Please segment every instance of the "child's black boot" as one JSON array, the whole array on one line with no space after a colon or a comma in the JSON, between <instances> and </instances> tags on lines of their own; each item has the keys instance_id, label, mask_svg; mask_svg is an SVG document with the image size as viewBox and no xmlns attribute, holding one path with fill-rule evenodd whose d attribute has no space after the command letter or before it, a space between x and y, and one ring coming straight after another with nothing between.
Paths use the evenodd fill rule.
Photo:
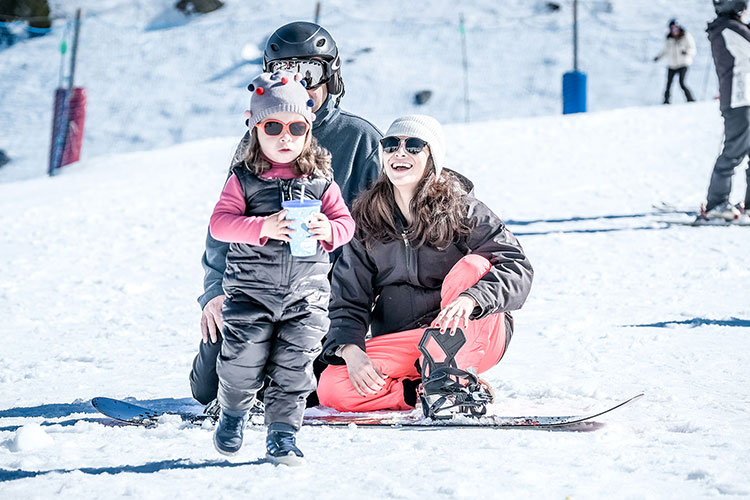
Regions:
<instances>
[{"instance_id":1,"label":"child's black boot","mask_svg":"<svg viewBox=\"0 0 750 500\"><path fill-rule=\"evenodd\" d=\"M295 428L289 424L276 422L269 425L266 441L267 451L267 458L274 463L295 466L304 464L304 455L297 447L295 438L296 432Z\"/></svg>"},{"instance_id":2,"label":"child's black boot","mask_svg":"<svg viewBox=\"0 0 750 500\"><path fill-rule=\"evenodd\" d=\"M235 455L240 449L242 445L244 428L248 419L248 412L244 411L239 411L235 412L222 409L216 430L213 437L215 448L221 453L227 455Z\"/></svg>"}]
</instances>

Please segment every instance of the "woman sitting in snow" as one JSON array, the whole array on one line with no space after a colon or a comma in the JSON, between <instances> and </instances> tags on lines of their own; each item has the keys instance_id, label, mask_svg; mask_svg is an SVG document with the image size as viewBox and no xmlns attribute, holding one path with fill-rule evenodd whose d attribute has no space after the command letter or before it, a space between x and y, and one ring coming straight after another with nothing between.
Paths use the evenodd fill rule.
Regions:
<instances>
[{"instance_id":1,"label":"woman sitting in snow","mask_svg":"<svg viewBox=\"0 0 750 500\"><path fill-rule=\"evenodd\" d=\"M529 292L534 271L515 237L486 205L474 198L470 180L444 168L444 140L440 124L432 116L410 115L395 120L381 141L381 175L374 185L355 201L352 213L356 223L355 237L334 266L329 314L332 323L320 357L330 365L319 380L318 393L321 404L343 411L406 410L416 407L421 380L418 344L427 327L440 327L440 334L453 333L460 326L467 340L456 356L457 368L475 375L496 366L505 352L513 331L513 321L509 311L521 308ZM468 377L449 376L437 385L439 391L454 388ZM369 327L373 338L366 340ZM426 390L431 380L423 381Z\"/></svg>"}]
</instances>

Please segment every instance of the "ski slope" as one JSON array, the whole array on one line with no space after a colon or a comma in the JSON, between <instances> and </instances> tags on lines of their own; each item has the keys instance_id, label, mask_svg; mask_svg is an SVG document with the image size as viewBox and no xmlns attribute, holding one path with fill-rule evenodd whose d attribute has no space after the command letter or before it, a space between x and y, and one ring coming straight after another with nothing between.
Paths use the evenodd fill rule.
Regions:
<instances>
[{"instance_id":1,"label":"ski slope","mask_svg":"<svg viewBox=\"0 0 750 500\"><path fill-rule=\"evenodd\" d=\"M428 8L404 8L400 1L324 0L319 21L332 33L340 48L346 91L344 106L384 128L398 115L417 112L433 115L443 123L459 123L477 121L561 113L562 73L573 69L571 0L559 1L563 8L555 13L544 8L545 1L513 0L431 1ZM50 0L54 12L72 18L79 5L84 11L74 82L86 88L88 99L82 158L87 159L115 152L141 151L211 137L241 135L244 123L242 112L248 104L247 84L261 69L262 50L269 35L279 26L295 20L313 20L315 2L308 0L267 1L225 0L225 6L209 15L186 18L173 9L174 0ZM718 89L704 29L713 12L709 0L581 0L579 8L579 68L588 74L588 106L593 111L661 103L666 75L665 63L651 61L663 46L668 20L676 16L695 37L698 53L686 79L697 100L713 100ZM59 47L65 33L65 21L60 19L51 35L0 49L0 145L14 161L0 169L0 183L45 175L48 159L54 89L59 85L60 61ZM464 14L468 73L465 92L459 18ZM415 105L414 94L431 89L433 97L423 106ZM672 102L685 102L676 83ZM68 54L73 41L68 37Z\"/></svg>"},{"instance_id":2,"label":"ski slope","mask_svg":"<svg viewBox=\"0 0 750 500\"><path fill-rule=\"evenodd\" d=\"M692 207L702 198L719 139L720 121L715 103L627 109L569 117L555 116L447 126L447 164L476 181L478 195L508 221L536 268L535 282L528 303L516 315L517 331L503 362L486 374L500 397L492 412L503 414L558 414L595 409L644 391L645 400L608 415L601 430L589 433L481 430L432 430L303 428L298 439L309 466L296 470L262 464L264 430L248 429L243 451L230 461L213 450L210 429L185 427L176 417L166 417L155 429L111 428L85 420L68 426L72 419L96 417L87 402L96 395L129 398L154 406L190 404L187 374L199 340L200 257L208 218L222 185L236 137L209 139L154 151L106 155L80 163L59 176L0 185L0 239L4 265L0 288L3 348L0 354L0 491L2 498L218 497L305 498L319 494L332 498L694 498L750 494L747 351L750 308L746 297L748 228L696 228L664 225L650 207L661 199ZM39 426L42 421L59 421L63 425Z\"/></svg>"},{"instance_id":3,"label":"ski slope","mask_svg":"<svg viewBox=\"0 0 750 500\"><path fill-rule=\"evenodd\" d=\"M589 75L589 114L560 117L560 75L571 67L568 3L560 15L540 12L543 2L482 0L463 7L470 53L471 123L465 124L456 2L438 1L423 11L397 2L325 1L321 19L342 46L347 93L343 105L384 128L398 115L418 111L433 114L445 124L448 165L475 181L477 194L507 222L527 251L536 273L530 298L516 317L516 333L502 362L486 374L498 394L495 414L579 414L646 392L642 401L607 415L602 429L588 433L474 429L435 430L302 428L298 443L309 459L306 468L290 469L262 463L264 429L248 429L242 453L230 460L213 450L211 429L186 427L178 418L165 417L155 429L107 427L87 419L99 418L88 401L97 395L130 399L162 409L191 405L187 375L200 338L201 257L207 224L242 129L247 81L259 71L257 47L275 27L298 18L310 19L315 5L301 0L262 3L225 0L226 6L208 17L185 20L168 13L172 0L51 1L69 14L80 4L87 9L77 80L90 92L83 159L53 178L45 177L52 97L57 81L61 32L0 50L0 145L13 159L0 172L0 498L454 498L706 498L750 495L749 351L748 228L694 228L663 223L686 215L657 213L651 205L665 201L692 210L703 200L721 140L721 122L703 27L712 14L708 0L613 0L610 13L599 0L581 1L581 66ZM699 53L687 80L702 103L659 107L665 68L651 62L674 15L695 35ZM435 93L426 107L415 107L412 94L427 87ZM740 201L746 185L739 174L731 201Z\"/></svg>"}]
</instances>

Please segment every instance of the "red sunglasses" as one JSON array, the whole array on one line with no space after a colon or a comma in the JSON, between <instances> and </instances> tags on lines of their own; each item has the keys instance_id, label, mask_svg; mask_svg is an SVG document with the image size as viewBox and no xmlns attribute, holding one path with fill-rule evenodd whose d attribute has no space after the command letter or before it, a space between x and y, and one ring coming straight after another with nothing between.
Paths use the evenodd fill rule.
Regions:
<instances>
[{"instance_id":1,"label":"red sunglasses","mask_svg":"<svg viewBox=\"0 0 750 500\"><path fill-rule=\"evenodd\" d=\"M281 135L286 131L291 135L297 137L303 136L307 133L309 125L306 121L294 121L287 123L285 123L275 119L269 119L259 123L256 126L260 128L269 136L277 136Z\"/></svg>"}]
</instances>

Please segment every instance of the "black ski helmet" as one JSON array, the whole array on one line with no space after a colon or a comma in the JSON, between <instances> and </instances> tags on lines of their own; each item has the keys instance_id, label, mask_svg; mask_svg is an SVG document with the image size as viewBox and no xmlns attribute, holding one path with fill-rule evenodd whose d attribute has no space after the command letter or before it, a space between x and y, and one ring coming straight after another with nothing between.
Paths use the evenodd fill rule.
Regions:
<instances>
[{"instance_id":1,"label":"black ski helmet","mask_svg":"<svg viewBox=\"0 0 750 500\"><path fill-rule=\"evenodd\" d=\"M335 95L342 94L344 90L344 85L341 77L340 60L336 43L328 31L313 22L297 21L285 25L279 28L269 37L264 51L263 62L264 71L268 71L268 63L280 59L303 58L319 58L326 62L327 69L329 73L326 85L329 93Z\"/></svg>"},{"instance_id":2,"label":"black ski helmet","mask_svg":"<svg viewBox=\"0 0 750 500\"><path fill-rule=\"evenodd\" d=\"M739 15L743 11L747 9L748 1L746 0L713 0L714 9L717 15Z\"/></svg>"},{"instance_id":3,"label":"black ski helmet","mask_svg":"<svg viewBox=\"0 0 750 500\"><path fill-rule=\"evenodd\" d=\"M669 20L668 24L668 28L670 28L670 30L673 25L681 26L676 18L673 18Z\"/></svg>"}]
</instances>

